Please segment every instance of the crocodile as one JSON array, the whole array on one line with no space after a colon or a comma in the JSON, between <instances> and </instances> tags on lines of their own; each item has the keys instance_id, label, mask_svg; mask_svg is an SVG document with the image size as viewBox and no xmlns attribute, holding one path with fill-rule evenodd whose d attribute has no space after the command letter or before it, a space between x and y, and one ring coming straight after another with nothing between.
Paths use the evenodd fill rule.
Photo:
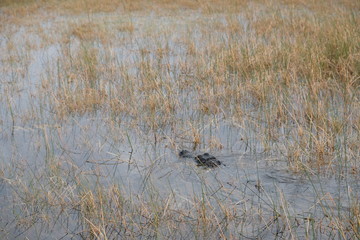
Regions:
<instances>
[{"instance_id":1,"label":"crocodile","mask_svg":"<svg viewBox=\"0 0 360 240\"><path fill-rule=\"evenodd\" d=\"M201 154L196 156L189 151L187 150L182 150L179 152L179 156L183 158L190 158L194 159L197 165L197 166L201 166L209 168L213 168L223 165L225 166L222 162L215 157L211 155L208 153Z\"/></svg>"}]
</instances>

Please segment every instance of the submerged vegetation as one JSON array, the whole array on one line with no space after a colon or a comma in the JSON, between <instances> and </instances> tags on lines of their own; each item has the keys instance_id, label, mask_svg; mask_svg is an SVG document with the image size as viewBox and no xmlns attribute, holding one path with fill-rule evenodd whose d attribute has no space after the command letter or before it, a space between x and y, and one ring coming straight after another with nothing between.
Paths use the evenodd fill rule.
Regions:
<instances>
[{"instance_id":1,"label":"submerged vegetation","mask_svg":"<svg viewBox=\"0 0 360 240\"><path fill-rule=\"evenodd\" d=\"M175 0L113 0L97 1L93 0L57 1L27 0L5 1L0 2L0 149L0 235L2 239L24 238L39 239L59 238L108 239L126 238L215 239L278 239L355 239L360 238L360 100L360 2L348 0L314 1L286 0L256 1L234 0ZM210 152L226 164L214 169L199 169L190 161L180 160L176 153L183 148Z\"/></svg>"}]
</instances>

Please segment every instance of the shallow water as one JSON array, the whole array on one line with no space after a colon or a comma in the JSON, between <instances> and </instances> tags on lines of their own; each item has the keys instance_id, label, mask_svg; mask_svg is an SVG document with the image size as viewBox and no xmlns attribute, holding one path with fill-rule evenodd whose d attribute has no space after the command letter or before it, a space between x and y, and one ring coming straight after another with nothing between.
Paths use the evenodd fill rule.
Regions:
<instances>
[{"instance_id":1,"label":"shallow water","mask_svg":"<svg viewBox=\"0 0 360 240\"><path fill-rule=\"evenodd\" d=\"M67 180L70 185L74 183L74 179L77 174L84 174L85 184L89 186L99 183L105 187L115 183L121 185L125 193L134 196L146 196L148 189L154 189L161 196L173 196L178 204L172 208L183 209L191 205L194 198L200 198L204 192L210 197L209 201L215 203L219 201L229 206L234 205L240 211L244 209L260 209L264 212L273 212L275 208L280 209L284 205L288 214L298 219L321 218L326 214L346 214L354 203L360 196L360 186L358 176L346 174L342 175L335 174L322 176L315 173L306 175L294 173L288 170L286 159L263 153L253 153L243 145L231 128L223 125L223 129L229 128L229 132L221 131L222 134L232 132L232 138L225 136L231 143L237 143L218 151L210 152L226 165L211 169L198 168L192 159L186 159L178 157L178 149L166 148L167 142L163 141L155 145L150 140L129 131L131 146L125 141L114 142L106 136L106 127L99 127L102 121L85 117L82 121L54 128L50 126L45 129L51 150L45 148L41 142L44 132L39 129L32 130L16 129L13 137L6 137L2 134L1 147L3 166L8 169L13 163L13 173L7 172L2 182L1 195L3 216L10 216L2 219L2 227L8 228L8 224L14 224L12 215L6 213L12 200L11 193L17 187L12 185L12 178L18 175L25 175L24 179L34 179L39 172L46 172L47 161L60 161L63 171L70 171ZM55 234L61 235L62 229L58 222L49 233L42 233L41 238ZM271 232L263 231L260 236L272 238ZM31 236L33 231L31 229L20 236ZM254 230L250 229L243 232L252 235ZM304 229L297 229L299 236L302 236ZM77 220L67 219L70 223ZM39 136L35 135L34 131L39 132ZM69 170L75 165L76 170Z\"/></svg>"},{"instance_id":2,"label":"shallow water","mask_svg":"<svg viewBox=\"0 0 360 240\"><path fill-rule=\"evenodd\" d=\"M10 236L46 238L50 236L55 239L64 235L63 231L78 231L77 227L73 227L76 217L71 216L54 223L48 231L40 231L35 227L22 232L16 228L16 215L8 209L16 209L12 201L17 198L18 184L14 184L19 176L27 187L37 184L35 180L46 176L47 169L53 162L58 162L70 186L75 186L76 175L81 175L85 184L93 187L97 184L107 187L115 183L120 185L129 196L143 196L151 189L163 196L173 196L178 204L172 207L182 209L190 206L194 198L201 198L205 191L211 203L221 202L227 205L234 205L238 211L248 210L254 212L259 209L270 217L276 209L281 209L290 216L302 220L309 218L320 219L335 212L337 215L346 214L360 195L359 175L349 174L346 165L340 166L336 172L323 174L309 171L305 174L291 172L285 156L279 151L265 152L265 146L257 138L256 128L251 128L251 122L240 126L220 116L200 116L191 108L176 113L178 117L198 118L205 122L201 127L203 144L196 146L196 153L210 152L226 165L213 169L205 169L197 166L193 160L179 158L178 153L181 149L191 150L194 146L191 139L184 137L183 130L162 129L155 133L142 126L133 127L130 122L126 122L118 127L110 126L110 116L100 110L82 115L76 113L63 120L59 120L52 110L50 103L42 102L41 93L41 85L46 77L56 73L55 63L61 58L60 45L54 44L40 49L26 52L32 56L24 75L18 75L17 66L13 66L13 73L3 66L0 76L2 80L0 103L1 122L0 137L0 164L2 171L0 194L1 202L1 226ZM144 38L139 41L131 41L126 45L114 46L112 52L117 60L125 64L132 64L138 61L140 48L152 51L151 40ZM157 39L161 47L166 45L173 50L163 63L173 66L186 55L185 49L179 41L179 34L171 32L171 36ZM214 136L222 145L221 149L211 148L206 144ZM272 238L275 234L269 229L257 233L259 237ZM183 103L191 105L193 92L188 92L183 95ZM243 232L254 237L256 231L254 226L249 226ZM174 82L180 74L180 70L173 70L169 76ZM201 39L201 33L195 30L191 33L194 39ZM301 239L305 230L297 227L295 231ZM172 25L167 19L156 19L156 22L168 23L164 28ZM181 34L189 26L179 26ZM139 19L139 25L146 24L146 19ZM145 35L144 31L132 38ZM73 46L79 46L75 39ZM134 67L134 75L139 74ZM178 126L183 126L186 119ZM3 41L0 47L5 48Z\"/></svg>"}]
</instances>

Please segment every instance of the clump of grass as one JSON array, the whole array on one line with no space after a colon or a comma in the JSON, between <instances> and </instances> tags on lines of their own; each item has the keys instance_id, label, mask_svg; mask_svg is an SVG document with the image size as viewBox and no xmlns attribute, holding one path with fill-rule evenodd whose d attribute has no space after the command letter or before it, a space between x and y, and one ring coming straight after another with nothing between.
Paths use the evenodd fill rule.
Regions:
<instances>
[{"instance_id":1,"label":"clump of grass","mask_svg":"<svg viewBox=\"0 0 360 240\"><path fill-rule=\"evenodd\" d=\"M80 51L75 54L76 61L72 62L71 57L69 57L71 61L62 63L66 71L62 73L62 78L58 80L58 85L54 95L53 95L56 105L57 112L62 116L73 113L83 114L87 112L95 111L101 107L106 103L108 103L107 99L107 95L103 85L99 78L98 71L99 66L97 52L95 48L90 48L83 46Z\"/></svg>"},{"instance_id":2,"label":"clump of grass","mask_svg":"<svg viewBox=\"0 0 360 240\"><path fill-rule=\"evenodd\" d=\"M127 22L123 22L119 23L118 29L120 32L124 32L133 33L135 30L135 26L133 22L131 21L125 21Z\"/></svg>"},{"instance_id":3,"label":"clump of grass","mask_svg":"<svg viewBox=\"0 0 360 240\"><path fill-rule=\"evenodd\" d=\"M72 26L71 35L72 35L76 37L81 41L88 42L98 42L105 43L110 41L114 37L114 33L111 32L107 29L106 28L104 24L95 23L91 22L85 22L87 23L75 24ZM133 31L133 27L130 25L127 27L129 31Z\"/></svg>"},{"instance_id":4,"label":"clump of grass","mask_svg":"<svg viewBox=\"0 0 360 240\"><path fill-rule=\"evenodd\" d=\"M107 96L105 91L91 88L86 88L84 89L76 89L73 91L66 90L62 90L57 96L58 106L57 105L59 116L66 114L77 113L81 114L94 111L98 109L106 103L107 103Z\"/></svg>"}]
</instances>

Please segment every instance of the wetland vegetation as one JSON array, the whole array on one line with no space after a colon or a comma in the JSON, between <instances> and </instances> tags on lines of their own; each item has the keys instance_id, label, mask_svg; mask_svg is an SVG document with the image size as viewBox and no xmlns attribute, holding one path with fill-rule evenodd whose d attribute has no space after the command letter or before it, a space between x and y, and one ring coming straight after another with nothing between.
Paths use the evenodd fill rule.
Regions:
<instances>
[{"instance_id":1,"label":"wetland vegetation","mask_svg":"<svg viewBox=\"0 0 360 240\"><path fill-rule=\"evenodd\" d=\"M173 0L72 0L1 0L0 8L0 239L296 239L360 239L360 1L346 0L255 0ZM200 168L194 161L178 156L181 149L189 149L195 154L207 152L224 164L215 168Z\"/></svg>"}]
</instances>

